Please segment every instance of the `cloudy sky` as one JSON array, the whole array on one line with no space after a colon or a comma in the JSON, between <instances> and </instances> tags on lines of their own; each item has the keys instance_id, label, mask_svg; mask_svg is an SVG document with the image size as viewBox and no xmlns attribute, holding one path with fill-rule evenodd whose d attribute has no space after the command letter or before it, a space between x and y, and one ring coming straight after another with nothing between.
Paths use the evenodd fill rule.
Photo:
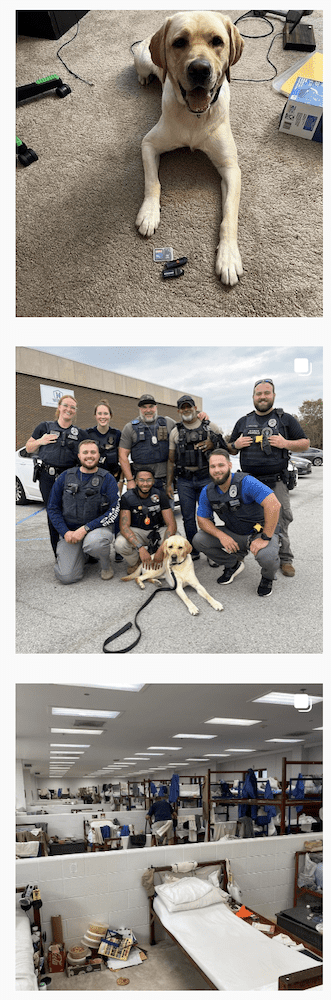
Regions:
<instances>
[{"instance_id":1,"label":"cloudy sky","mask_svg":"<svg viewBox=\"0 0 331 1000\"><path fill-rule=\"evenodd\" d=\"M89 365L109 370L178 390L179 395L185 392L202 396L204 409L212 420L226 433L230 433L237 419L252 409L252 390L254 382L260 377L273 378L276 389L276 405L296 415L303 401L309 399L315 400L322 397L322 347L265 346L175 347L135 347L87 347L44 347L39 344L37 349Z\"/></svg>"}]
</instances>

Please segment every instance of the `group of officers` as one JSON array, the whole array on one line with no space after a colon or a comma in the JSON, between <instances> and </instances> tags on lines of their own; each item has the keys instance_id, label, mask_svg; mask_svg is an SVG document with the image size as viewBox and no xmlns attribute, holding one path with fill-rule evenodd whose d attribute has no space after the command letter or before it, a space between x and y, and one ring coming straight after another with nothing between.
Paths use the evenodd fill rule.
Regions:
<instances>
[{"instance_id":1,"label":"group of officers","mask_svg":"<svg viewBox=\"0 0 331 1000\"><path fill-rule=\"evenodd\" d=\"M53 421L39 423L26 443L26 451L34 457L34 477L38 479L47 512L51 544L56 558L55 575L62 584L70 584L82 579L87 561L99 561L103 580L115 576L110 557L111 545L115 538L115 562L126 560L128 572L133 573L141 563L147 566L160 564L163 560L162 541L178 532L174 512L174 486L177 488L186 537L192 546L193 561L205 552L210 566L223 566L223 574L216 580L220 585L230 584L243 569L246 556L250 550L262 569L257 594L262 597L270 595L278 567L287 578L295 574L288 530L292 517L289 494L293 484L288 465L289 451L305 451L310 443L298 421L275 405L275 387L272 379L262 378L255 383L253 391L253 409L238 420L227 442L205 412L199 412L191 395L183 395L177 400L178 420L158 414L157 403L151 394L143 394L138 402L138 416L127 423L122 431L111 426L112 411L108 401L102 399L94 409L95 425L84 430L76 425L77 403L72 395L60 398ZM231 456L239 452L241 471L231 473ZM128 489L122 494L124 481ZM215 513L222 523L215 522Z\"/></svg>"}]
</instances>

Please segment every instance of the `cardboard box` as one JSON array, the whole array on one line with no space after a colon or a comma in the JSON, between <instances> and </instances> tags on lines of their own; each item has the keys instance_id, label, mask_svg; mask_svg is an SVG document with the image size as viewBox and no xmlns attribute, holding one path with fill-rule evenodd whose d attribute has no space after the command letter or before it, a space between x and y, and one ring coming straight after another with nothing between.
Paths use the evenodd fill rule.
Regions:
<instances>
[{"instance_id":1,"label":"cardboard box","mask_svg":"<svg viewBox=\"0 0 331 1000\"><path fill-rule=\"evenodd\" d=\"M48 949L47 961L49 973L63 972L65 968L66 954L65 947L64 943L52 942Z\"/></svg>"},{"instance_id":2,"label":"cardboard box","mask_svg":"<svg viewBox=\"0 0 331 1000\"><path fill-rule=\"evenodd\" d=\"M319 82L303 77L298 77L283 110L280 121L279 130L288 134L314 141L322 142L323 100L323 82Z\"/></svg>"}]
</instances>

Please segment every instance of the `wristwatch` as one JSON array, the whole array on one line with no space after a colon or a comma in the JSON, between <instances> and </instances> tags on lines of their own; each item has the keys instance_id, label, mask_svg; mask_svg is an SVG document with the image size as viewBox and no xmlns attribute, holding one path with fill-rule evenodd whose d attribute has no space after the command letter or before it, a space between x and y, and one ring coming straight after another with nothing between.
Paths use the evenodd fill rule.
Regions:
<instances>
[{"instance_id":1,"label":"wristwatch","mask_svg":"<svg viewBox=\"0 0 331 1000\"><path fill-rule=\"evenodd\" d=\"M84 529L86 532L87 534L91 529L86 525L84 525Z\"/></svg>"},{"instance_id":2,"label":"wristwatch","mask_svg":"<svg viewBox=\"0 0 331 1000\"><path fill-rule=\"evenodd\" d=\"M268 536L265 532L262 532L260 536L260 538L262 538L264 540L270 541L272 536Z\"/></svg>"}]
</instances>

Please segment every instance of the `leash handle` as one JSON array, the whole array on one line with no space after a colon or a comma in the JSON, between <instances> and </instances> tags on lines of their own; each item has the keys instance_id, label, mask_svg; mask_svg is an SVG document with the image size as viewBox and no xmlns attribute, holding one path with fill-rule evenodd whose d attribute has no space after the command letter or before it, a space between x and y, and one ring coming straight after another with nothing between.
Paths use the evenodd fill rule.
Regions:
<instances>
[{"instance_id":1,"label":"leash handle","mask_svg":"<svg viewBox=\"0 0 331 1000\"><path fill-rule=\"evenodd\" d=\"M138 643L141 637L141 629L137 622L138 615L153 599L158 593L162 593L166 591L174 591L177 587L177 581L171 569L171 574L174 581L174 586L162 588L160 591L155 590L138 610L134 619L134 624L138 630L139 634L135 641L130 645L121 650L115 650L106 649L107 645L132 627L132 622L129 622L119 630L104 641L103 646L103 653L114 654L126 653L135 647Z\"/></svg>"}]
</instances>

